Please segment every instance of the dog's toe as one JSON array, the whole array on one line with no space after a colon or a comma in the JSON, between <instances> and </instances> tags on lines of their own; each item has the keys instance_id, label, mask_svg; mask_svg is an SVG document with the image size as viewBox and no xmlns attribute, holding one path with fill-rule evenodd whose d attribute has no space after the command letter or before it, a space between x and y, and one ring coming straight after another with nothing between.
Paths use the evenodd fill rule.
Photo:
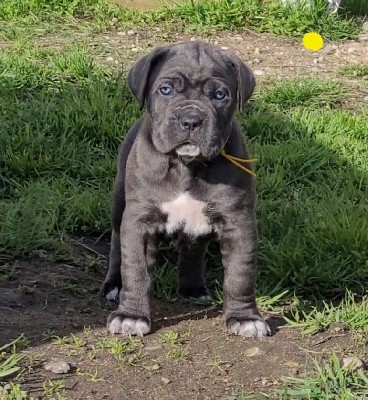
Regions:
<instances>
[{"instance_id":1,"label":"dog's toe","mask_svg":"<svg viewBox=\"0 0 368 400\"><path fill-rule=\"evenodd\" d=\"M246 337L256 338L260 338L271 334L271 330L269 326L265 321L257 320L250 320L240 321L236 319L232 319L234 320L227 322L227 328L228 332L234 334Z\"/></svg>"},{"instance_id":2,"label":"dog's toe","mask_svg":"<svg viewBox=\"0 0 368 400\"><path fill-rule=\"evenodd\" d=\"M114 335L119 334L126 336L130 335L142 337L149 332L151 328L150 323L145 320L141 318L137 318L126 317L115 312L110 315L107 326L110 333Z\"/></svg>"}]
</instances>

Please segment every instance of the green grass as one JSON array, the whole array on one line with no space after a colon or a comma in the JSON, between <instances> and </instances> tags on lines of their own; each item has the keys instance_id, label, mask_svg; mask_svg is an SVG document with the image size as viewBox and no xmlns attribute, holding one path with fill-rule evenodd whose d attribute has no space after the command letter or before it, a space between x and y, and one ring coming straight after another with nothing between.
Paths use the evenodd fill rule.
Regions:
<instances>
[{"instance_id":1,"label":"green grass","mask_svg":"<svg viewBox=\"0 0 368 400\"><path fill-rule=\"evenodd\" d=\"M141 113L125 85L123 77L96 65L86 49L73 46L56 51L40 48L22 39L0 53L1 120L0 125L0 255L2 262L46 249L49 253L65 255L70 246L70 239L82 235L99 235L109 228L109 211L119 143L128 129ZM342 103L348 89L336 82L307 78L270 82L260 88L245 114L238 116L247 133L252 151L259 160L257 164L258 213L260 236L259 256L260 272L259 294L266 304L274 304L273 299L285 291L299 295L321 295L329 297L344 293L346 288L363 288L368 281L366 240L368 229L367 177L368 169L366 156L368 112L363 109L354 113L344 110ZM157 271L155 284L157 296L169 300L174 297L176 279L175 258L170 255L171 247L161 248L161 264L167 267ZM218 256L218 247L210 246L208 280L217 302L221 303L222 268Z\"/></svg>"},{"instance_id":2,"label":"green grass","mask_svg":"<svg viewBox=\"0 0 368 400\"><path fill-rule=\"evenodd\" d=\"M343 66L340 70L340 71L342 75L360 77L368 77L368 65L364 64L357 64L353 65L349 65Z\"/></svg>"},{"instance_id":3,"label":"green grass","mask_svg":"<svg viewBox=\"0 0 368 400\"><path fill-rule=\"evenodd\" d=\"M265 399L292 400L302 399L307 400L362 400L367 398L368 394L368 378L362 369L357 369L350 367L343 367L337 354L332 354L329 359L323 362L312 361L312 369L308 371L306 377L300 378L284 378L283 389L276 389L272 395L268 395L264 393L257 393L253 395L245 395L243 392L241 395L231 398L231 400L248 400L252 399L257 400Z\"/></svg>"},{"instance_id":4,"label":"green grass","mask_svg":"<svg viewBox=\"0 0 368 400\"><path fill-rule=\"evenodd\" d=\"M245 26L258 31L291 36L299 36L309 31L316 31L326 38L331 40L352 38L358 33L359 29L355 22L348 14L346 18L330 15L325 12L325 0L315 0L313 7L308 8L302 7L282 6L278 1L263 3L256 0L226 0L208 1L199 1L188 1L172 6L163 6L156 15L156 19L179 21L185 24L187 30L209 32L219 30L233 30L240 29Z\"/></svg>"},{"instance_id":5,"label":"green grass","mask_svg":"<svg viewBox=\"0 0 368 400\"><path fill-rule=\"evenodd\" d=\"M292 317L287 319L290 326L301 328L304 334L314 334L325 331L334 324L341 323L345 328L357 333L366 334L368 331L368 297L364 295L361 299L350 292L347 292L345 298L337 305L330 302L323 302L320 307L314 307L310 310L300 310L300 306L292 313Z\"/></svg>"},{"instance_id":6,"label":"green grass","mask_svg":"<svg viewBox=\"0 0 368 400\"><path fill-rule=\"evenodd\" d=\"M359 26L353 17L358 11L357 7L346 6L343 15L338 16L325 13L325 0L315 0L312 8L283 6L276 0L270 3L257 0L197 0L187 0L169 5L162 5L151 11L141 12L135 11L109 3L105 0L54 0L47 2L43 2L35 0L3 0L0 6L0 20L9 21L19 21L30 24L40 21L58 21L75 19L80 21L88 20L101 29L107 29L113 19L122 27L139 26L146 26L153 23L165 23L169 27L175 27L191 32L211 33L223 30L238 30L246 27L262 32L268 32L281 35L298 37L309 31L318 31L326 40L347 39L356 37L359 31ZM12 28L8 26L6 36L19 36L16 27Z\"/></svg>"}]
</instances>

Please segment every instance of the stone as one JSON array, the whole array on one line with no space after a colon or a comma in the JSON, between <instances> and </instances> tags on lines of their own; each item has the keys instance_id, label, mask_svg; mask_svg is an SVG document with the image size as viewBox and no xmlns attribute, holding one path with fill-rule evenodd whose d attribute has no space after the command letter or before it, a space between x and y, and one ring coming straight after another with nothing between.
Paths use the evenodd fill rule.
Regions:
<instances>
[{"instance_id":1,"label":"stone","mask_svg":"<svg viewBox=\"0 0 368 400\"><path fill-rule=\"evenodd\" d=\"M254 75L258 76L262 76L266 74L267 73L263 70L255 70L253 71Z\"/></svg>"},{"instance_id":2,"label":"stone","mask_svg":"<svg viewBox=\"0 0 368 400\"><path fill-rule=\"evenodd\" d=\"M253 347L246 349L243 353L245 356L250 357L256 356L256 355L260 353L260 349L257 347Z\"/></svg>"},{"instance_id":3,"label":"stone","mask_svg":"<svg viewBox=\"0 0 368 400\"><path fill-rule=\"evenodd\" d=\"M127 35L132 36L138 33L136 32L138 31L133 30L135 29L131 29L127 31Z\"/></svg>"},{"instance_id":4,"label":"stone","mask_svg":"<svg viewBox=\"0 0 368 400\"><path fill-rule=\"evenodd\" d=\"M346 357L342 359L342 367L346 369L349 369L354 370L363 368L364 364L362 360L355 356L350 356L352 357Z\"/></svg>"},{"instance_id":5,"label":"stone","mask_svg":"<svg viewBox=\"0 0 368 400\"><path fill-rule=\"evenodd\" d=\"M56 374L65 374L69 372L71 368L70 364L64 361L57 361L53 362L50 362L44 365L45 370L50 371Z\"/></svg>"}]
</instances>

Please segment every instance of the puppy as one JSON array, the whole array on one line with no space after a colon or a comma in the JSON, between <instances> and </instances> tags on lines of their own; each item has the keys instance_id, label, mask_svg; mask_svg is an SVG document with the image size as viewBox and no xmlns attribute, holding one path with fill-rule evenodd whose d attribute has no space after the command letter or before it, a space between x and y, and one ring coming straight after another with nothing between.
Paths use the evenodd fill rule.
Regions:
<instances>
[{"instance_id":1,"label":"puppy","mask_svg":"<svg viewBox=\"0 0 368 400\"><path fill-rule=\"evenodd\" d=\"M151 331L150 302L150 272L155 265L157 240L160 234L176 235L179 248L178 271L178 294L186 298L206 299L209 295L204 279L204 257L208 243L212 238L219 241L224 269L224 318L228 332L249 337L262 337L270 334L270 328L258 312L255 297L257 233L255 211L255 194L253 172L249 163L243 170L238 159L249 159L242 132L234 118L237 106L242 107L252 94L256 82L251 71L236 55L212 45L200 42L188 42L157 48L137 62L128 73L128 85L142 108L146 106L147 110L127 134L120 151L112 210L112 236L109 268L101 292L109 299L114 299L119 293L119 306L108 318L108 329L112 334L135 335L142 336Z\"/></svg>"}]
</instances>

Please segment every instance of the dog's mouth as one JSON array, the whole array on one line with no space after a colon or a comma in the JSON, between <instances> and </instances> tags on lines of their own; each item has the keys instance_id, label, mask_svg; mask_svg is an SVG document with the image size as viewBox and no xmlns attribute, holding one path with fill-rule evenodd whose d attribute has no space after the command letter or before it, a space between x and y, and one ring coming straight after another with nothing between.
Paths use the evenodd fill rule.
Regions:
<instances>
[{"instance_id":1,"label":"dog's mouth","mask_svg":"<svg viewBox=\"0 0 368 400\"><path fill-rule=\"evenodd\" d=\"M200 154L200 150L199 146L196 145L191 143L185 143L175 148L176 153L180 156L184 156L195 157L199 155Z\"/></svg>"}]
</instances>

